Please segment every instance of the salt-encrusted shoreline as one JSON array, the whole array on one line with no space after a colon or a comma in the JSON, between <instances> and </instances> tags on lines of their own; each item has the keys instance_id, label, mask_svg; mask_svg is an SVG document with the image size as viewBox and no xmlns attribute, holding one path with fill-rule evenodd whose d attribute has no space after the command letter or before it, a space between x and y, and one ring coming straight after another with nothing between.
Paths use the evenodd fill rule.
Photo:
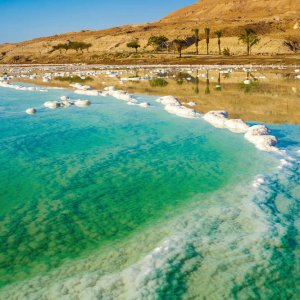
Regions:
<instances>
[{"instance_id":1,"label":"salt-encrusted shoreline","mask_svg":"<svg viewBox=\"0 0 300 300\"><path fill-rule=\"evenodd\" d=\"M207 113L202 116L193 109L183 106L178 99L172 96L166 96L164 97L159 97L156 101L164 105L166 111L177 116L187 118L196 118L201 116L203 120L207 121L209 123L213 126L217 128L224 128L229 130L235 133L243 133L246 140L255 145L257 149L264 151L273 152L280 152L276 146L278 141L276 137L270 134L269 129L264 125L258 125L250 126L240 119L228 119L228 113L224 111L211 111Z\"/></svg>"},{"instance_id":2,"label":"salt-encrusted shoreline","mask_svg":"<svg viewBox=\"0 0 300 300\"><path fill-rule=\"evenodd\" d=\"M201 118L216 128L224 128L236 133L243 133L246 140L255 145L257 149L270 152L281 152L276 146L278 141L276 137L270 134L269 129L264 125L258 125L250 126L240 119L228 119L228 113L224 111L211 111L203 115L197 112L193 109L185 106L174 96L164 96L157 99L156 102L161 103L167 112L183 118ZM98 90L94 90L89 86L77 83L69 85L75 89L74 93L77 94L91 96L111 96L119 100L126 101L128 105L137 105L146 108L150 106L150 103L146 102L138 103L134 96L125 91L117 90L112 86L106 88L102 91ZM62 96L61 101L48 101L43 104L47 108L53 109L61 107L68 107L72 105L80 107L88 106L92 103L88 100L77 99L77 100L69 101L66 96ZM18 90L22 90L46 92L48 91L45 89L40 89L36 87L24 87L17 85L13 85L8 82L0 82L0 87L10 88ZM30 115L37 113L35 108L28 108L25 112Z\"/></svg>"}]
</instances>

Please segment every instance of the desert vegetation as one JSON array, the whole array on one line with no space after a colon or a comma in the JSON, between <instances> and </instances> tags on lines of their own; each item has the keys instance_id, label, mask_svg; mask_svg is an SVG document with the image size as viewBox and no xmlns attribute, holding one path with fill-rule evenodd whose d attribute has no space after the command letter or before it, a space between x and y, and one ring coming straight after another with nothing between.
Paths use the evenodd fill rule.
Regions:
<instances>
[{"instance_id":1,"label":"desert vegetation","mask_svg":"<svg viewBox=\"0 0 300 300\"><path fill-rule=\"evenodd\" d=\"M253 46L257 45L260 41L260 39L256 34L254 30L250 28L245 28L244 32L239 36L239 41L246 45L247 49L247 55L249 55L251 54L251 50Z\"/></svg>"},{"instance_id":2,"label":"desert vegetation","mask_svg":"<svg viewBox=\"0 0 300 300\"><path fill-rule=\"evenodd\" d=\"M262 1L239 0L237 5L236 0L202 0L195 1L196 3L176 11L156 22L141 24L119 26L100 30L83 30L79 32L70 32L47 37L43 37L24 42L0 44L0 63L26 63L29 59L31 63L116 63L120 64L133 63L151 63L176 64L177 57L183 57L182 63L214 62L228 61L227 55L233 56L230 60L245 62L250 59L262 62L268 59L278 63L284 60L299 65L300 39L299 41L300 20L299 13L300 5L299 1L281 0L266 0ZM178 39L186 41L182 45L178 45ZM207 53L211 56L204 57Z\"/></svg>"},{"instance_id":3,"label":"desert vegetation","mask_svg":"<svg viewBox=\"0 0 300 300\"><path fill-rule=\"evenodd\" d=\"M128 43L127 42L127 47L130 48L136 49L135 50L136 54L138 50L138 48L139 48L141 47L138 40L134 40L132 41Z\"/></svg>"},{"instance_id":4,"label":"desert vegetation","mask_svg":"<svg viewBox=\"0 0 300 300\"><path fill-rule=\"evenodd\" d=\"M69 40L67 43L60 43L52 47L52 48L50 51L50 53L57 51L59 51L61 54L64 49L65 53L67 53L69 49L70 50L75 50L78 54L80 50L82 54L84 50L88 50L86 51L89 52L89 48L93 47L91 43L80 42L72 41Z\"/></svg>"},{"instance_id":5,"label":"desert vegetation","mask_svg":"<svg viewBox=\"0 0 300 300\"><path fill-rule=\"evenodd\" d=\"M206 27L204 30L205 34L206 46L207 51L207 55L209 54L209 50L210 34L210 28Z\"/></svg>"},{"instance_id":6,"label":"desert vegetation","mask_svg":"<svg viewBox=\"0 0 300 300\"><path fill-rule=\"evenodd\" d=\"M180 39L178 38L174 40L173 43L173 47L177 50L179 54L179 58L183 57L182 56L182 51L187 45L186 41L184 39Z\"/></svg>"},{"instance_id":7,"label":"desert vegetation","mask_svg":"<svg viewBox=\"0 0 300 300\"><path fill-rule=\"evenodd\" d=\"M295 37L297 36L289 36L284 42L284 44L287 48L295 53L300 50L300 40L299 36Z\"/></svg>"},{"instance_id":8,"label":"desert vegetation","mask_svg":"<svg viewBox=\"0 0 300 300\"><path fill-rule=\"evenodd\" d=\"M79 76L75 75L77 76L58 77L56 77L53 79L61 82L76 83L83 83L91 81L93 81L93 78L89 76L83 78Z\"/></svg>"},{"instance_id":9,"label":"desert vegetation","mask_svg":"<svg viewBox=\"0 0 300 300\"><path fill-rule=\"evenodd\" d=\"M197 28L193 29L192 31L194 34L194 39L196 50L196 55L200 54L199 53L199 44L200 40L199 33L199 29Z\"/></svg>"},{"instance_id":10,"label":"desert vegetation","mask_svg":"<svg viewBox=\"0 0 300 300\"><path fill-rule=\"evenodd\" d=\"M162 35L158 36L152 36L148 39L148 43L147 46L152 46L154 50L155 51L159 51L164 49L168 47L167 46L168 38L166 36Z\"/></svg>"},{"instance_id":11,"label":"desert vegetation","mask_svg":"<svg viewBox=\"0 0 300 300\"><path fill-rule=\"evenodd\" d=\"M221 43L222 31L218 30L220 31L216 31L215 34L217 36L218 42L219 55L221 55Z\"/></svg>"}]
</instances>

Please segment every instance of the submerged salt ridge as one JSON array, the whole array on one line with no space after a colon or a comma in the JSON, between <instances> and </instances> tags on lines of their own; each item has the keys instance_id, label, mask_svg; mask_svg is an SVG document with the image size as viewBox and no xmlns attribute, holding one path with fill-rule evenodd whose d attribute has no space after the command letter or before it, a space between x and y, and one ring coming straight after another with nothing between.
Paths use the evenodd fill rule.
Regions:
<instances>
[{"instance_id":1,"label":"submerged salt ridge","mask_svg":"<svg viewBox=\"0 0 300 300\"><path fill-rule=\"evenodd\" d=\"M255 188L249 189L246 195L243 191L243 186L237 187L234 194L230 190L215 195L217 202L221 201L223 206L211 206L196 208L169 225L170 237L159 243L156 248L138 262L118 273L105 275L101 270L83 273L64 279L63 273L68 274L68 266L50 276L30 281L30 290L26 282L12 289L7 289L3 295L12 298L26 294L33 298L55 299L65 297L73 299L140 299L177 299L201 296L210 299L247 299L251 298L262 299L292 299L298 288L297 274L299 266L299 258L289 245L297 238L294 216L300 212L298 183L300 179L299 162L290 157L290 164L284 165L281 171L269 176L258 176L254 183ZM93 256L90 263L98 259ZM79 260L77 268L81 269ZM58 276L57 282L52 278Z\"/></svg>"},{"instance_id":2,"label":"submerged salt ridge","mask_svg":"<svg viewBox=\"0 0 300 300\"><path fill-rule=\"evenodd\" d=\"M27 282L21 283L3 290L2 295L9 298L23 297L52 299L63 298L95 299L99 298L108 299L167 299L192 298L200 295L209 299L247 299L251 298L274 299L289 299L296 293L299 262L295 251L292 246L297 237L297 226L293 217L299 212L299 162L296 153L287 152L284 158L278 157L280 171L270 175L258 175L251 188L251 184L240 187L236 186L234 190L227 191L214 195L212 202L216 205L197 207L175 220L168 228L169 236L158 243L152 251L131 266L113 274L106 274L101 271L89 271L81 260L74 265L65 266L46 277L38 277ZM78 270L79 275L67 275L72 268ZM92 266L97 257L92 257L90 262ZM118 255L121 261L124 254L120 251ZM246 195L244 190L250 190ZM133 245L131 251L135 251ZM221 202L222 206L216 204Z\"/></svg>"}]
</instances>

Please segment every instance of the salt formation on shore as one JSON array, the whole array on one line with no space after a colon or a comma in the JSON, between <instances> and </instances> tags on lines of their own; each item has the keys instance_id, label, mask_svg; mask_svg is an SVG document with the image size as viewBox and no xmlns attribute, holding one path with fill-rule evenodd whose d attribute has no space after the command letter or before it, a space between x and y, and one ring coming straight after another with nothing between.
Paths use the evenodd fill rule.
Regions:
<instances>
[{"instance_id":1,"label":"salt formation on shore","mask_svg":"<svg viewBox=\"0 0 300 300\"><path fill-rule=\"evenodd\" d=\"M196 118L197 116L195 110L186 107L182 105L178 99L172 96L165 96L157 99L156 102L158 102L164 105L166 111L170 113L170 114L174 114L180 117L189 118Z\"/></svg>"},{"instance_id":2,"label":"salt formation on shore","mask_svg":"<svg viewBox=\"0 0 300 300\"><path fill-rule=\"evenodd\" d=\"M213 126L217 128L225 128L233 132L238 133L245 133L244 137L248 141L256 146L257 149L271 152L271 151L275 152L280 151L276 147L277 141L276 137L269 134L270 133L267 127L263 125L256 125L249 127L245 122L240 119L228 119L228 113L224 111L213 111L206 113L202 118Z\"/></svg>"},{"instance_id":3,"label":"salt formation on shore","mask_svg":"<svg viewBox=\"0 0 300 300\"><path fill-rule=\"evenodd\" d=\"M96 90L82 90L78 89L80 90L75 90L74 93L82 95L95 96L99 96L100 94L100 92Z\"/></svg>"},{"instance_id":4,"label":"salt formation on shore","mask_svg":"<svg viewBox=\"0 0 300 300\"><path fill-rule=\"evenodd\" d=\"M204 121L205 120L215 127L220 128L225 128L233 132L238 133L244 133L248 130L249 126L243 121L240 119L228 119L228 113L224 111L210 111L203 116Z\"/></svg>"},{"instance_id":5,"label":"salt formation on shore","mask_svg":"<svg viewBox=\"0 0 300 300\"><path fill-rule=\"evenodd\" d=\"M91 102L88 100L77 100L74 102L75 106L80 107L85 107L91 105Z\"/></svg>"},{"instance_id":6,"label":"salt formation on shore","mask_svg":"<svg viewBox=\"0 0 300 300\"><path fill-rule=\"evenodd\" d=\"M251 127L250 127L247 132L246 131L245 137L248 141L254 144L259 150L268 151L278 151L278 148L275 147L277 143L278 142L276 137L269 134L269 130L266 126L262 125L255 125Z\"/></svg>"},{"instance_id":7,"label":"salt formation on shore","mask_svg":"<svg viewBox=\"0 0 300 300\"><path fill-rule=\"evenodd\" d=\"M66 96L62 96L59 98L63 101L68 101L70 98Z\"/></svg>"},{"instance_id":8,"label":"salt formation on shore","mask_svg":"<svg viewBox=\"0 0 300 300\"><path fill-rule=\"evenodd\" d=\"M91 105L91 101L89 100L85 100L79 99L72 101L68 100L60 102L61 101L48 101L44 103L44 107L52 109L61 108L67 108L71 106L72 105L74 105L78 107L86 107Z\"/></svg>"},{"instance_id":9,"label":"salt formation on shore","mask_svg":"<svg viewBox=\"0 0 300 300\"><path fill-rule=\"evenodd\" d=\"M141 107L142 107L146 108L151 106L150 103L146 102L141 102L143 103L137 104Z\"/></svg>"},{"instance_id":10,"label":"salt formation on shore","mask_svg":"<svg viewBox=\"0 0 300 300\"><path fill-rule=\"evenodd\" d=\"M34 87L28 87L17 85L10 84L9 82L4 82L0 81L0 87L4 88L8 88L17 90L28 91L33 91L46 92L49 90L40 88Z\"/></svg>"},{"instance_id":11,"label":"salt formation on shore","mask_svg":"<svg viewBox=\"0 0 300 300\"><path fill-rule=\"evenodd\" d=\"M135 103L137 102L132 95L125 91L117 90L112 86L108 87L107 86L101 94L103 96L111 96L119 100L127 101L130 102Z\"/></svg>"},{"instance_id":12,"label":"salt formation on shore","mask_svg":"<svg viewBox=\"0 0 300 300\"><path fill-rule=\"evenodd\" d=\"M82 90L84 91L91 90L91 87L87 85L82 85L79 83L73 83L75 84L70 84L70 86L75 88L77 90Z\"/></svg>"},{"instance_id":13,"label":"salt formation on shore","mask_svg":"<svg viewBox=\"0 0 300 300\"><path fill-rule=\"evenodd\" d=\"M47 108L54 109L59 107L60 106L60 102L56 101L48 101L44 103L44 106Z\"/></svg>"}]
</instances>

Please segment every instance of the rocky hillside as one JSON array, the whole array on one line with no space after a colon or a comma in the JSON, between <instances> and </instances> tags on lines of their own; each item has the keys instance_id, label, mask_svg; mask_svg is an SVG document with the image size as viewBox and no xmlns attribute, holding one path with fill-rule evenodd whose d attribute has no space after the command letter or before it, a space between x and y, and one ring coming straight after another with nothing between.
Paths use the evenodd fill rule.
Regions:
<instances>
[{"instance_id":1,"label":"rocky hillside","mask_svg":"<svg viewBox=\"0 0 300 300\"><path fill-rule=\"evenodd\" d=\"M245 47L238 40L239 34L247 27L253 28L261 38L260 43L253 50L253 54L288 54L293 52L283 42L290 39L297 40L300 47L300 1L290 0L202 0L192 5L181 9L172 13L159 21L140 25L127 25L104 30L74 32L36 39L14 44L0 44L0 63L77 62L87 62L94 63L101 62L104 58L107 62L111 59L126 59L129 51L125 44L137 38L142 46L140 52L151 52L151 47L146 47L148 39L151 35L165 35L170 39L191 37L193 28L199 28L201 40L200 45L200 53L205 54L204 27L211 27L210 54L218 54L217 40L214 35L215 30L222 30L223 34L222 41L222 48L228 47L233 55L241 55L245 53ZM54 46L60 43L64 43L68 41L78 41L92 44L90 49L82 54L71 50L66 53L57 51L51 52ZM186 49L185 53L191 53L195 50L193 45Z\"/></svg>"},{"instance_id":2,"label":"rocky hillside","mask_svg":"<svg viewBox=\"0 0 300 300\"><path fill-rule=\"evenodd\" d=\"M253 22L253 20L265 20L269 21L283 19L292 19L298 16L299 18L299 13L300 5L299 1L289 0L201 0L195 4L181 9L172 13L164 18L162 22L171 22L186 21L190 22L217 21L227 20L232 21L237 21L243 19L249 22Z\"/></svg>"}]
</instances>

